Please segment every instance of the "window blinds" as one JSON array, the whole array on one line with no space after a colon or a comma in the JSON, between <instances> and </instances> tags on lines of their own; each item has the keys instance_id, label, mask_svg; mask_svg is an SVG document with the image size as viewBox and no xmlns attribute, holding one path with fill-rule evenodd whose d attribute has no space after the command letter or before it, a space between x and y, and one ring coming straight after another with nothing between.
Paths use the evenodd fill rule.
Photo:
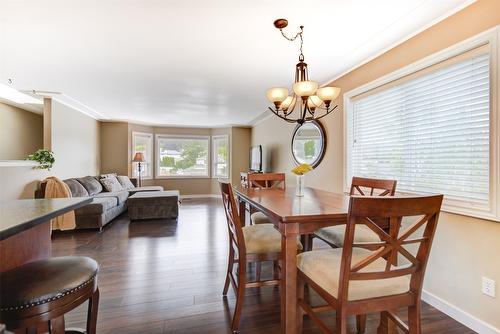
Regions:
<instances>
[{"instance_id":1,"label":"window blinds","mask_svg":"<svg viewBox=\"0 0 500 334\"><path fill-rule=\"evenodd\" d=\"M443 193L447 199L462 201L475 206L488 207L489 203L490 104L489 55L487 47L466 56L462 55L448 63L435 65L411 76L378 88L352 100L352 107L347 116L347 175L350 180L354 176L398 179L398 191L422 193Z\"/></svg>"}]
</instances>

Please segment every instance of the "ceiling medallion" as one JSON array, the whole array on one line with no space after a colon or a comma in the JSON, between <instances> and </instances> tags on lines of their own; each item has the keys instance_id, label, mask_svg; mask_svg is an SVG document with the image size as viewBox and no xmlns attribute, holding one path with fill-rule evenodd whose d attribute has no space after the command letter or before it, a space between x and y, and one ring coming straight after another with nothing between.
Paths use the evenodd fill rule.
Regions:
<instances>
[{"instance_id":1,"label":"ceiling medallion","mask_svg":"<svg viewBox=\"0 0 500 334\"><path fill-rule=\"evenodd\" d=\"M300 37L300 46L299 63L297 63L295 73L295 82L293 85L293 94L289 96L289 89L280 87L268 89L266 95L269 101L274 104L274 108L268 107L275 115L288 122L302 124L306 122L322 118L334 111L339 105L332 106L332 102L340 95L340 88L336 87L324 87L318 88L318 83L314 81L310 81L308 77L308 70L307 65L304 61L303 48L303 30L304 26L300 26L300 31L293 37L286 36L283 30L288 24L287 19L277 19L274 23L274 25L288 41L294 41ZM297 108L298 112L294 112Z\"/></svg>"}]
</instances>

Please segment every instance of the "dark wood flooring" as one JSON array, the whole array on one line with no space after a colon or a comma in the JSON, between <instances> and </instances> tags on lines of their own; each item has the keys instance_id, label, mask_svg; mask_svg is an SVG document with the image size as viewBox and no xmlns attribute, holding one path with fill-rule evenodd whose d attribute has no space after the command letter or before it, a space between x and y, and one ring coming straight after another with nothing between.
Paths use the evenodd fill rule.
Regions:
<instances>
[{"instance_id":1,"label":"dark wood flooring","mask_svg":"<svg viewBox=\"0 0 500 334\"><path fill-rule=\"evenodd\" d=\"M84 255L95 259L100 263L99 285L101 293L98 322L98 334L119 333L144 333L148 334L165 333L229 333L229 325L234 304L234 295L231 290L226 302L221 296L225 275L227 256L227 232L224 214L219 199L187 199L181 204L179 222L151 221L130 222L125 214L104 228L103 232L90 231L53 234L53 256ZM276 286L247 290L241 324L241 333L280 333L279 290ZM423 304L423 333L475 333L429 305ZM66 316L67 327L84 327L86 305L73 311ZM374 314L368 317L367 333L375 333L379 315ZM304 322L304 333L321 333L307 317ZM334 313L325 313L323 317L334 328ZM355 334L355 323L353 318L350 325L351 332Z\"/></svg>"}]
</instances>

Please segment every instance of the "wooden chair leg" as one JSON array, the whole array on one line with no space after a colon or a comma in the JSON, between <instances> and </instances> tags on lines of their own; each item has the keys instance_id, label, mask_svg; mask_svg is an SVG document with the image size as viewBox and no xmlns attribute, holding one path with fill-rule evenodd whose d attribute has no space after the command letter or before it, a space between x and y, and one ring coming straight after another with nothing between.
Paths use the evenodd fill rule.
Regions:
<instances>
[{"instance_id":1,"label":"wooden chair leg","mask_svg":"<svg viewBox=\"0 0 500 334\"><path fill-rule=\"evenodd\" d=\"M227 269L226 278L223 291L223 296L226 296L227 294L230 283L230 274L233 270L234 262L234 250L232 246L230 245L229 255L228 260L228 265Z\"/></svg>"},{"instance_id":2,"label":"wooden chair leg","mask_svg":"<svg viewBox=\"0 0 500 334\"><path fill-rule=\"evenodd\" d=\"M273 278L275 279L279 279L280 277L280 269L279 262L280 261L276 260L274 261L273 262Z\"/></svg>"},{"instance_id":3,"label":"wooden chair leg","mask_svg":"<svg viewBox=\"0 0 500 334\"><path fill-rule=\"evenodd\" d=\"M340 310L337 310L336 313L336 326L337 326L336 330L336 334L347 334L347 318L345 314Z\"/></svg>"},{"instance_id":4,"label":"wooden chair leg","mask_svg":"<svg viewBox=\"0 0 500 334\"><path fill-rule=\"evenodd\" d=\"M87 319L87 327L86 333L89 334L96 334L96 329L98 312L99 298L99 290L97 287L96 290L92 296L89 300Z\"/></svg>"},{"instance_id":5,"label":"wooden chair leg","mask_svg":"<svg viewBox=\"0 0 500 334\"><path fill-rule=\"evenodd\" d=\"M50 320L49 323L49 334L64 334L65 332L65 325L64 316L61 316Z\"/></svg>"},{"instance_id":6,"label":"wooden chair leg","mask_svg":"<svg viewBox=\"0 0 500 334\"><path fill-rule=\"evenodd\" d=\"M297 323L296 321L297 328L296 332L298 333L302 333L304 312L302 308L298 302L297 309ZM297 300L303 300L304 298L304 289L305 283L302 279L298 278L297 283Z\"/></svg>"},{"instance_id":7,"label":"wooden chair leg","mask_svg":"<svg viewBox=\"0 0 500 334\"><path fill-rule=\"evenodd\" d=\"M408 320L409 334L421 334L421 311L420 302L417 302L417 304L408 308Z\"/></svg>"},{"instance_id":8,"label":"wooden chair leg","mask_svg":"<svg viewBox=\"0 0 500 334\"><path fill-rule=\"evenodd\" d=\"M238 284L236 296L236 302L231 329L233 333L237 333L239 328L240 321L245 294L246 276L246 264L239 263L238 268Z\"/></svg>"},{"instance_id":9,"label":"wooden chair leg","mask_svg":"<svg viewBox=\"0 0 500 334\"><path fill-rule=\"evenodd\" d=\"M377 334L388 334L389 328L389 321L388 312L384 311L380 313L380 323L378 328L377 329Z\"/></svg>"},{"instance_id":10,"label":"wooden chair leg","mask_svg":"<svg viewBox=\"0 0 500 334\"><path fill-rule=\"evenodd\" d=\"M360 334L364 333L366 330L366 323L367 319L366 314L362 314L360 315L356 315L357 333Z\"/></svg>"},{"instance_id":11,"label":"wooden chair leg","mask_svg":"<svg viewBox=\"0 0 500 334\"><path fill-rule=\"evenodd\" d=\"M256 281L260 281L261 279L262 261L261 263L260 261L255 263L256 269Z\"/></svg>"}]
</instances>

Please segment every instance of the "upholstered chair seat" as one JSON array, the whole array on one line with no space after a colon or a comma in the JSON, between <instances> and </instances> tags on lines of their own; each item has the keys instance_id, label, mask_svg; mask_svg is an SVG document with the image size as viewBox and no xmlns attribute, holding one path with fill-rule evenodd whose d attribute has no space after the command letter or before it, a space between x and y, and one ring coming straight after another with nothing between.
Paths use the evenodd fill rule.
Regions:
<instances>
[{"instance_id":1,"label":"upholstered chair seat","mask_svg":"<svg viewBox=\"0 0 500 334\"><path fill-rule=\"evenodd\" d=\"M314 233L316 236L334 246L339 247L343 247L346 229L346 225L342 224L343 225L332 226L319 229ZM377 234L365 225L356 225L355 229L354 240L355 243L372 242L379 242L380 240Z\"/></svg>"},{"instance_id":2,"label":"upholstered chair seat","mask_svg":"<svg viewBox=\"0 0 500 334\"><path fill-rule=\"evenodd\" d=\"M297 266L304 274L334 297L338 298L341 259L343 248L334 248L300 253L297 258ZM349 282L348 295L349 301L393 295L407 292L409 292L410 275L391 278L374 280L357 280ZM353 248L352 253L352 266L368 257L372 252L362 248ZM364 271L384 271L386 264L385 259L379 258L362 270Z\"/></svg>"},{"instance_id":3,"label":"upholstered chair seat","mask_svg":"<svg viewBox=\"0 0 500 334\"><path fill-rule=\"evenodd\" d=\"M254 224L269 224L271 223L269 219L266 215L261 212L253 212L255 213L251 214L251 222Z\"/></svg>"},{"instance_id":4,"label":"upholstered chair seat","mask_svg":"<svg viewBox=\"0 0 500 334\"><path fill-rule=\"evenodd\" d=\"M273 224L260 224L256 225L246 226L242 228L245 241L246 251L249 254L272 253L277 253L281 252L281 234L275 229ZM302 245L298 242L298 249L302 251Z\"/></svg>"}]
</instances>

